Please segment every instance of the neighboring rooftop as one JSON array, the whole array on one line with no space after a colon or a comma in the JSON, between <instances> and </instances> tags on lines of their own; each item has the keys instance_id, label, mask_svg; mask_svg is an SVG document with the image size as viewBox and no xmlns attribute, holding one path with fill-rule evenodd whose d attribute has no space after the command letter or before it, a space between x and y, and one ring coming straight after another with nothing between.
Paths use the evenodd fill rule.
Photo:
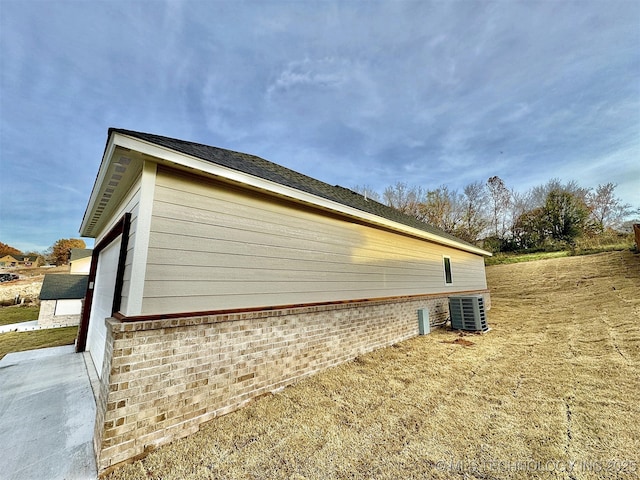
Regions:
<instances>
[{"instance_id":1,"label":"neighboring rooftop","mask_svg":"<svg viewBox=\"0 0 640 480\"><path fill-rule=\"evenodd\" d=\"M88 275L56 274L47 274L44 278L40 293L40 300L83 299L85 296L87 288Z\"/></svg>"},{"instance_id":2,"label":"neighboring rooftop","mask_svg":"<svg viewBox=\"0 0 640 480\"><path fill-rule=\"evenodd\" d=\"M256 156L248 154L157 135L115 128L110 128L108 134L117 133L135 138L148 142L203 160L286 186L354 208L434 235L476 248L475 246L426 223L420 221L393 208L367 198L347 188L331 185Z\"/></svg>"},{"instance_id":3,"label":"neighboring rooftop","mask_svg":"<svg viewBox=\"0 0 640 480\"><path fill-rule=\"evenodd\" d=\"M79 260L84 258L91 257L92 255L93 250L91 249L86 249L73 248L71 251L70 260L71 262Z\"/></svg>"},{"instance_id":4,"label":"neighboring rooftop","mask_svg":"<svg viewBox=\"0 0 640 480\"><path fill-rule=\"evenodd\" d=\"M10 257L19 262L26 261L35 261L38 259L38 255L34 255L14 254L7 254L0 257L1 258L3 258Z\"/></svg>"}]
</instances>

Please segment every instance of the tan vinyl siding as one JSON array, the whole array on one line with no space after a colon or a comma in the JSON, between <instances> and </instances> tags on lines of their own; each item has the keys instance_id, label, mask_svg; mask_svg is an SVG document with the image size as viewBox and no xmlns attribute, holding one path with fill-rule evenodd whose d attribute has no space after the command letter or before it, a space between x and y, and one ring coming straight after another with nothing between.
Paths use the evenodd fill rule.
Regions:
<instances>
[{"instance_id":1,"label":"tan vinyl siding","mask_svg":"<svg viewBox=\"0 0 640 480\"><path fill-rule=\"evenodd\" d=\"M172 313L338 301L482 289L486 288L483 257L353 222L325 213L254 192L248 192L211 180L159 168L155 192L142 314ZM451 256L453 284L445 286L442 255Z\"/></svg>"}]
</instances>

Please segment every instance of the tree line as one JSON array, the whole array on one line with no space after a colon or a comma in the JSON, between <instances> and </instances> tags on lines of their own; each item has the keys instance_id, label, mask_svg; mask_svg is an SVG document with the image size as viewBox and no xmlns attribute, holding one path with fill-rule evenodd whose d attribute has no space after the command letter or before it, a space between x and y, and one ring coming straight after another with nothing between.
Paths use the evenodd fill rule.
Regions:
<instances>
[{"instance_id":1,"label":"tree line","mask_svg":"<svg viewBox=\"0 0 640 480\"><path fill-rule=\"evenodd\" d=\"M446 184L432 190L401 182L389 186L380 194L366 186L355 186L352 190L401 211L470 243L482 245L493 252L550 249L572 247L580 237L596 237L622 231L624 220L630 216L640 214L640 209L633 209L631 205L622 202L615 194L616 184L612 183L601 184L594 188L582 188L574 180L566 183L554 178L525 192L520 192L508 187L500 177L492 176L485 182L474 182L467 185L460 191L450 189Z\"/></svg>"},{"instance_id":2,"label":"tree line","mask_svg":"<svg viewBox=\"0 0 640 480\"><path fill-rule=\"evenodd\" d=\"M624 203L615 195L616 183L601 184L594 188L582 188L574 181L563 183L558 179L552 179L523 193L509 188L499 176L492 176L485 182L474 182L467 185L460 191L450 189L446 184L431 190L402 182L386 187L381 195L369 186L354 186L352 190L416 218L470 243L480 245L494 252L549 249L572 247L580 237L601 237L622 231L624 220L633 215L640 215L640 209L633 209L631 205ZM39 255L51 264L62 265L68 263L71 248L86 248L84 240L71 238L58 240L44 252L30 252L25 255ZM21 254L19 250L0 242L0 257L9 254Z\"/></svg>"}]
</instances>

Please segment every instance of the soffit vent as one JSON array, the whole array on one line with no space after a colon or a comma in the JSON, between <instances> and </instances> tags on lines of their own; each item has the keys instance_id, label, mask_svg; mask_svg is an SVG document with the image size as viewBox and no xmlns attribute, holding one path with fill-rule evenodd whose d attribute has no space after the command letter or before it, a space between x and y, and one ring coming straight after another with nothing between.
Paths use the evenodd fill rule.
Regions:
<instances>
[{"instance_id":1,"label":"soffit vent","mask_svg":"<svg viewBox=\"0 0 640 480\"><path fill-rule=\"evenodd\" d=\"M87 228L87 234L91 235L95 234L94 230L96 226L100 221L112 198L114 193L127 174L132 161L129 157L121 156L110 165L103 183L103 187L95 207L94 212Z\"/></svg>"}]
</instances>

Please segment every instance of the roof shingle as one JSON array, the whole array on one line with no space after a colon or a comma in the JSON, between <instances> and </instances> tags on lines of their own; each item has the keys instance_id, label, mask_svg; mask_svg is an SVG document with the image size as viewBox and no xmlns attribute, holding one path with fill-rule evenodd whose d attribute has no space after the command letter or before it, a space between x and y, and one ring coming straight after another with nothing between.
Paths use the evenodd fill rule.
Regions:
<instances>
[{"instance_id":1,"label":"roof shingle","mask_svg":"<svg viewBox=\"0 0 640 480\"><path fill-rule=\"evenodd\" d=\"M45 276L40 293L40 300L83 299L85 296L87 288L88 275L56 274L49 274Z\"/></svg>"},{"instance_id":2,"label":"roof shingle","mask_svg":"<svg viewBox=\"0 0 640 480\"><path fill-rule=\"evenodd\" d=\"M332 186L326 183L253 155L181 140L157 135L115 128L110 128L108 134L115 132L155 144L206 161L277 183L314 195L414 228L466 245L477 248L473 245L411 216L403 213L398 210L365 197L349 189L338 185Z\"/></svg>"},{"instance_id":3,"label":"roof shingle","mask_svg":"<svg viewBox=\"0 0 640 480\"><path fill-rule=\"evenodd\" d=\"M88 249L72 248L71 251L70 259L69 259L71 262L79 260L84 258L91 257L92 255L93 250L92 249Z\"/></svg>"}]
</instances>

